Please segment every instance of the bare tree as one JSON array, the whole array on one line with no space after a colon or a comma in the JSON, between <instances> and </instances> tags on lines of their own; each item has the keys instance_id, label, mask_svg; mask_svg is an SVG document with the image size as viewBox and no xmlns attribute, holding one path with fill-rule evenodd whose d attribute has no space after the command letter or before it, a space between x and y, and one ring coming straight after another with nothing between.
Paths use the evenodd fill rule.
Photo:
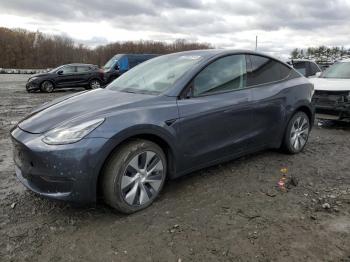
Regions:
<instances>
[{"instance_id":1,"label":"bare tree","mask_svg":"<svg viewBox=\"0 0 350 262\"><path fill-rule=\"evenodd\" d=\"M5 68L29 68L33 69L42 68L52 68L64 64L76 62L96 64L101 66L113 56L120 53L141 53L164 54L187 50L202 49L207 49L211 48L210 44L206 43L189 42L182 39L177 40L171 43L156 41L135 41L118 42L102 45L92 49L80 44L75 43L72 39L62 36L44 34L38 31L32 32L21 29L11 29L0 27L0 67Z\"/></svg>"}]
</instances>

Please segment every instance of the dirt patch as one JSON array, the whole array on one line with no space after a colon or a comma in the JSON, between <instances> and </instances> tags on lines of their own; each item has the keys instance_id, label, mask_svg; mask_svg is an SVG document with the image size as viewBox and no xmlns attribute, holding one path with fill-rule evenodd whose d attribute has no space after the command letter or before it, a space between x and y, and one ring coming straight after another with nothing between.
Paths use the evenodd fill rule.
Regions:
<instances>
[{"instance_id":1,"label":"dirt patch","mask_svg":"<svg viewBox=\"0 0 350 262\"><path fill-rule=\"evenodd\" d=\"M27 94L23 87L28 76L14 75L0 75L0 256L2 261L271 261L350 261L350 232L349 228L350 196L350 124L328 123L314 127L308 146L301 154L292 156L273 151L265 151L193 173L187 176L167 183L160 197L150 208L130 216L120 215L101 203L91 207L75 207L65 203L52 201L39 197L25 189L15 178L9 135L10 128L34 107L52 99L76 91L56 92L52 94ZM287 175L297 177L299 183L285 191L279 190L276 186L282 175L281 168L286 168Z\"/></svg>"}]
</instances>

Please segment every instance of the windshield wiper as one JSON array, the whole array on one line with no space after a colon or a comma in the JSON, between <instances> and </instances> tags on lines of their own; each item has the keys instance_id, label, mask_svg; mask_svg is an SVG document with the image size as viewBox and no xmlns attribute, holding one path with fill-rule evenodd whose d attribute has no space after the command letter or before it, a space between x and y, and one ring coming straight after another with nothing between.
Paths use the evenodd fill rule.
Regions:
<instances>
[{"instance_id":1,"label":"windshield wiper","mask_svg":"<svg viewBox=\"0 0 350 262\"><path fill-rule=\"evenodd\" d=\"M132 93L136 93L138 92L134 91L123 89L125 90L120 90L121 92Z\"/></svg>"}]
</instances>

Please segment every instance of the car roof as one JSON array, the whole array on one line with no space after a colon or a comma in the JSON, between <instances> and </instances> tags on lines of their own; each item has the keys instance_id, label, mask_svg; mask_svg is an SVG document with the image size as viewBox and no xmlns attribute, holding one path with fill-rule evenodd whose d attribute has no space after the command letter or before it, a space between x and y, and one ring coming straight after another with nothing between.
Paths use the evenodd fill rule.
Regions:
<instances>
[{"instance_id":1,"label":"car roof","mask_svg":"<svg viewBox=\"0 0 350 262\"><path fill-rule=\"evenodd\" d=\"M291 59L288 61L301 62L312 62L317 63L313 60L309 59Z\"/></svg>"},{"instance_id":2,"label":"car roof","mask_svg":"<svg viewBox=\"0 0 350 262\"><path fill-rule=\"evenodd\" d=\"M95 66L97 65L90 64L76 63L73 63L69 64L65 64L61 66Z\"/></svg>"},{"instance_id":3,"label":"car roof","mask_svg":"<svg viewBox=\"0 0 350 262\"><path fill-rule=\"evenodd\" d=\"M336 62L345 63L346 63L350 62L350 58L345 58L347 59L343 59Z\"/></svg>"},{"instance_id":4,"label":"car roof","mask_svg":"<svg viewBox=\"0 0 350 262\"><path fill-rule=\"evenodd\" d=\"M175 56L200 56L203 60L198 64L197 64L195 68L189 71L187 76L182 78L174 84L174 88L168 89L170 90L165 91L164 95L169 96L178 96L182 90L184 85L201 70L207 65L213 61L219 58L226 56L240 54L256 55L260 55L277 61L289 68L293 68L291 66L279 59L263 53L250 50L238 49L240 50L216 49L207 49L203 50L198 50L186 51L168 54L167 56L177 55Z\"/></svg>"},{"instance_id":5,"label":"car roof","mask_svg":"<svg viewBox=\"0 0 350 262\"><path fill-rule=\"evenodd\" d=\"M280 62L284 63L283 61L275 57L269 55L265 53L250 50L242 49L202 49L198 50L185 51L174 53L172 54L196 55L201 56L205 58L209 58L217 56L221 56L239 54L243 54L241 53L248 54L259 55L263 56L280 61Z\"/></svg>"}]
</instances>

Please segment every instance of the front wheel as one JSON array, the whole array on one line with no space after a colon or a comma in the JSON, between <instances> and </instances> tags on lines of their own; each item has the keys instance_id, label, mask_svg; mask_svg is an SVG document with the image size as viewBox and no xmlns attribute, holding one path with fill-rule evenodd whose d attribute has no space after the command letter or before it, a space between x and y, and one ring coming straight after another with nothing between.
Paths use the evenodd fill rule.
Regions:
<instances>
[{"instance_id":1,"label":"front wheel","mask_svg":"<svg viewBox=\"0 0 350 262\"><path fill-rule=\"evenodd\" d=\"M52 82L50 81L45 81L41 84L40 89L43 92L52 93L54 89L54 86Z\"/></svg>"},{"instance_id":2,"label":"front wheel","mask_svg":"<svg viewBox=\"0 0 350 262\"><path fill-rule=\"evenodd\" d=\"M286 153L295 154L301 152L305 146L308 140L310 131L311 130L310 125L310 119L304 112L300 111L293 115L288 124L283 143L283 148L288 152Z\"/></svg>"},{"instance_id":3,"label":"front wheel","mask_svg":"<svg viewBox=\"0 0 350 262\"><path fill-rule=\"evenodd\" d=\"M102 188L105 202L112 207L123 213L134 213L151 205L161 190L165 182L167 166L166 161L166 157L162 149L156 144L147 140L136 140L125 144L112 155L105 168L102 175Z\"/></svg>"}]
</instances>

